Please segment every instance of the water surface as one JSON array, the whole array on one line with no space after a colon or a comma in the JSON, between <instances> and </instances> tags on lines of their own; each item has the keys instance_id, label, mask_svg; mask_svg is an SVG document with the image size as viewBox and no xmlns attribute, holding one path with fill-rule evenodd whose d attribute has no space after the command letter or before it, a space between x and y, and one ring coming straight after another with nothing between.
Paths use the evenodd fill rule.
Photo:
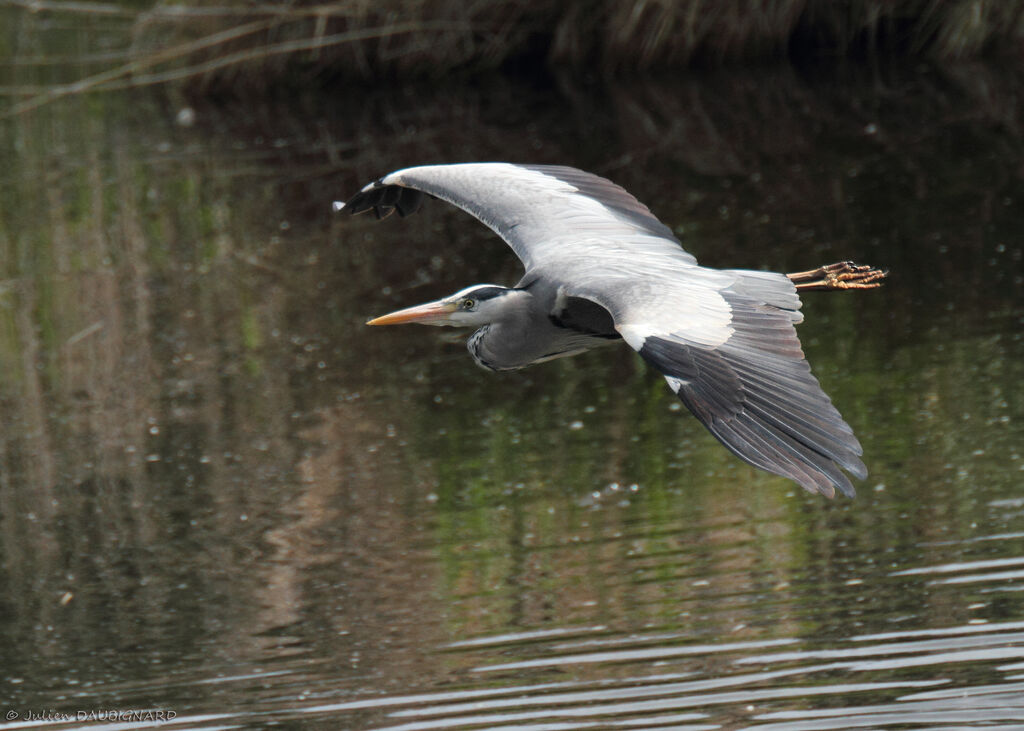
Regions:
<instances>
[{"instance_id":1,"label":"water surface","mask_svg":"<svg viewBox=\"0 0 1024 731\"><path fill-rule=\"evenodd\" d=\"M42 726L92 727L77 712L157 708L176 713L172 728L459 728L1013 728L1024 722L1024 445L1020 78L991 68L928 69L812 79L787 70L549 90L498 80L484 89L349 91L267 105L194 106L195 124L157 92L76 97L0 123L0 690L10 729L43 712ZM478 282L514 283L519 263L485 228L437 201L411 219L378 222L334 217L330 204L393 167L479 158L572 164L613 177L650 206L706 265L797 270L848 257L891 269L890 284L876 293L807 295L801 336L816 375L862 440L870 475L855 500L827 500L740 463L716 443L628 348L612 349L498 376L477 369L458 340L435 328L367 329L364 319Z\"/></svg>"}]
</instances>

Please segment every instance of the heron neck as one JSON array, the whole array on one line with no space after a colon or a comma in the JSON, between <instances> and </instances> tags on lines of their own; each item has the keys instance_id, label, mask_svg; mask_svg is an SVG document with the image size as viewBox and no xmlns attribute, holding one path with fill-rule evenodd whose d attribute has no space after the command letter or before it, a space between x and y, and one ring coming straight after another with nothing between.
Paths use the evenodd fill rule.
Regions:
<instances>
[{"instance_id":1,"label":"heron neck","mask_svg":"<svg viewBox=\"0 0 1024 731\"><path fill-rule=\"evenodd\" d=\"M467 341L467 348L477 364L490 370L508 370L522 367L533 362L532 336L536 329L536 318L532 307L534 298L528 291L521 289L509 289L501 298L502 305L492 320L475 331Z\"/></svg>"}]
</instances>

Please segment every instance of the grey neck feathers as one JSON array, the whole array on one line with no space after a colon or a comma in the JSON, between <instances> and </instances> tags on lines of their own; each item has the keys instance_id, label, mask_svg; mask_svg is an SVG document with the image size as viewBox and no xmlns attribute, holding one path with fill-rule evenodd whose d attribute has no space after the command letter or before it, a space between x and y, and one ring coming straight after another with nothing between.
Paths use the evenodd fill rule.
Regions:
<instances>
[{"instance_id":1,"label":"grey neck feathers","mask_svg":"<svg viewBox=\"0 0 1024 731\"><path fill-rule=\"evenodd\" d=\"M599 334L566 328L554 322L548 307L527 292L520 290L511 290L505 297L512 298L502 310L499 318L475 331L468 340L467 348L477 364L489 370L511 370L552 359L579 353L611 342L606 334Z\"/></svg>"},{"instance_id":2,"label":"grey neck feathers","mask_svg":"<svg viewBox=\"0 0 1024 731\"><path fill-rule=\"evenodd\" d=\"M467 348L475 362L479 365L490 370L505 370L518 368L529 364L528 355L531 336L531 324L534 318L532 311L534 303L533 297L529 292L519 289L509 289L499 297L501 305L493 321L477 329L468 339Z\"/></svg>"}]
</instances>

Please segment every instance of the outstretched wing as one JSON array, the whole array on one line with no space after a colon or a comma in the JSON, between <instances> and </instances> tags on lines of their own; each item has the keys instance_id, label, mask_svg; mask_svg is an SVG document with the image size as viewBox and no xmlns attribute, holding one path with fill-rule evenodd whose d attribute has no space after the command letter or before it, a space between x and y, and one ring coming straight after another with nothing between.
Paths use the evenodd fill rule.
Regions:
<instances>
[{"instance_id":1,"label":"outstretched wing","mask_svg":"<svg viewBox=\"0 0 1024 731\"><path fill-rule=\"evenodd\" d=\"M852 431L821 388L805 360L794 327L798 312L766 303L763 289L775 286L780 295L793 286L782 274L734 271L736 282L719 291L730 309L729 337L716 346L694 343L684 333L626 325L618 330L648 363L663 373L672 390L709 430L732 452L755 467L792 479L806 489L832 497L836 488L851 497L856 493L843 469L862 480L868 473L860 457L862 449ZM751 295L761 289L761 297Z\"/></svg>"},{"instance_id":2,"label":"outstretched wing","mask_svg":"<svg viewBox=\"0 0 1024 731\"><path fill-rule=\"evenodd\" d=\"M605 179L573 168L558 166L533 166L504 163L468 163L414 167L395 171L368 185L339 209L354 214L372 210L381 219L396 210L403 216L416 211L423 193L442 199L468 212L492 229L508 243L529 270L571 249L574 256L609 254L607 241L618 241L627 253L648 252L695 264L695 259L684 251L669 229L627 191Z\"/></svg>"},{"instance_id":3,"label":"outstretched wing","mask_svg":"<svg viewBox=\"0 0 1024 731\"><path fill-rule=\"evenodd\" d=\"M447 201L474 215L507 241L527 268L523 283L543 281L563 295L589 299L608 310L619 333L647 362L660 371L684 403L729 450L752 465L796 481L806 489L832 497L836 488L851 496L855 492L843 469L862 480L866 475L860 444L811 373L796 335L800 303L794 285L783 274L701 268L664 225L628 192L608 181L572 168L491 163L414 167L392 173L367 186L341 208L354 214L373 209L380 218L396 210L404 216L418 208L422 192Z\"/></svg>"}]
</instances>

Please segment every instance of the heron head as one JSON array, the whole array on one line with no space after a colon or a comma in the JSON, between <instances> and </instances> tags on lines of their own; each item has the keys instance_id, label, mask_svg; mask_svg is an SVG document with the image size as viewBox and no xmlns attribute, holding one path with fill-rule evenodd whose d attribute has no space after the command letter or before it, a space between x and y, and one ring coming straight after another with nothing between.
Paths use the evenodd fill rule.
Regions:
<instances>
[{"instance_id":1,"label":"heron head","mask_svg":"<svg viewBox=\"0 0 1024 731\"><path fill-rule=\"evenodd\" d=\"M479 327L499 320L510 304L509 296L520 291L515 289L488 284L470 286L442 299L397 311L368 321L366 325L391 325L413 323L440 326L467 327Z\"/></svg>"}]
</instances>

